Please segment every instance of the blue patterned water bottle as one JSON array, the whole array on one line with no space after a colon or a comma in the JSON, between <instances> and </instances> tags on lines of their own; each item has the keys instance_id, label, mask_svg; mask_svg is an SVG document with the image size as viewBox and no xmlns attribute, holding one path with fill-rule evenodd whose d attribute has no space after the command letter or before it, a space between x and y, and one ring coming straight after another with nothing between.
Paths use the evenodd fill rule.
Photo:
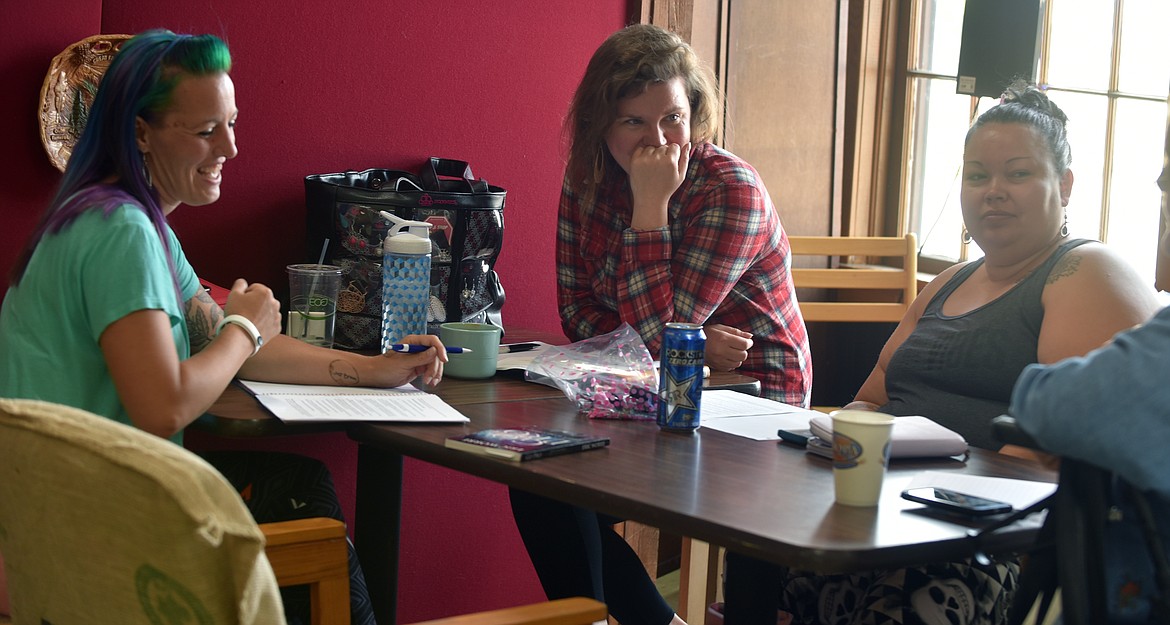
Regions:
<instances>
[{"instance_id":1,"label":"blue patterned water bottle","mask_svg":"<svg viewBox=\"0 0 1170 625\"><path fill-rule=\"evenodd\" d=\"M425 222L409 221L383 211L381 215L393 223L383 244L383 274L381 351L385 354L390 344L399 343L406 336L412 334L425 334L427 330L427 311L430 294L431 243L429 237L430 224Z\"/></svg>"}]
</instances>

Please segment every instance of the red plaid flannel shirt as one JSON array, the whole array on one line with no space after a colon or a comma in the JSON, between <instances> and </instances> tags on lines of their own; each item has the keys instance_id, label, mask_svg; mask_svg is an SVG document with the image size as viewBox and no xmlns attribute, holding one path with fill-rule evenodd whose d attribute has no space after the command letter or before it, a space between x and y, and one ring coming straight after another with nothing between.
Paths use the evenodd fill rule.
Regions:
<instances>
[{"instance_id":1,"label":"red plaid flannel shirt","mask_svg":"<svg viewBox=\"0 0 1170 625\"><path fill-rule=\"evenodd\" d=\"M658 353L665 324L674 321L707 324L720 323L753 333L754 346L738 371L761 380L764 396L793 405L808 407L812 377L812 366L805 326L798 307L790 274L789 244L769 196L757 172L747 162L711 144L701 144L693 149L686 179L669 201L668 227L650 231L634 231L629 228L631 212L627 177L619 184L600 187L593 205L585 207L566 184L559 205L557 252L558 299L564 332L574 341L610 332L625 321L639 333L653 355Z\"/></svg>"}]
</instances>

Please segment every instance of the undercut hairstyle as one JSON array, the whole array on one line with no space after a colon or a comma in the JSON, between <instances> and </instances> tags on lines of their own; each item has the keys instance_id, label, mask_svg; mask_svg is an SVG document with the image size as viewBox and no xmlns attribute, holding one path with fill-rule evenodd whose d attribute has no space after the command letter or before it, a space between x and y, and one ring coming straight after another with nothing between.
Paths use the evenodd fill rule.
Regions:
<instances>
[{"instance_id":1,"label":"undercut hairstyle","mask_svg":"<svg viewBox=\"0 0 1170 625\"><path fill-rule=\"evenodd\" d=\"M165 236L166 222L158 198L145 173L144 155L138 150L135 127L138 116L148 123L155 123L169 108L176 85L186 76L204 76L230 72L231 58L227 43L213 35L185 35L159 29L140 33L122 45L102 78L85 125L74 148L54 196L13 268L11 283L18 284L37 245L44 236L59 232L85 211L98 206L106 217L130 198L140 204L157 230L170 259L170 249Z\"/></svg>"}]
</instances>

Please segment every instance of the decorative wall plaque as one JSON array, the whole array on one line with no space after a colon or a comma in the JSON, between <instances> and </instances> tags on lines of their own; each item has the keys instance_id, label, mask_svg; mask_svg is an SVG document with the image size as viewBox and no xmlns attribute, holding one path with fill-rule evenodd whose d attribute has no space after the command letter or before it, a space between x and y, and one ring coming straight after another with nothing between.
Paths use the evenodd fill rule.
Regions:
<instances>
[{"instance_id":1,"label":"decorative wall plaque","mask_svg":"<svg viewBox=\"0 0 1170 625\"><path fill-rule=\"evenodd\" d=\"M41 90L39 117L42 141L52 163L63 172L72 150L84 127L98 86L107 68L120 47L131 35L95 35L71 45L53 59Z\"/></svg>"}]
</instances>

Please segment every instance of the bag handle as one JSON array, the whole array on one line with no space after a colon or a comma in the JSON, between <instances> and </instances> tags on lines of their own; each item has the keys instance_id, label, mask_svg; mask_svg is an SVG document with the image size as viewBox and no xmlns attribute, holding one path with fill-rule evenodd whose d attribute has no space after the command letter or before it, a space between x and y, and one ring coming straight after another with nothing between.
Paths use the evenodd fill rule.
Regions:
<instances>
[{"instance_id":1,"label":"bag handle","mask_svg":"<svg viewBox=\"0 0 1170 625\"><path fill-rule=\"evenodd\" d=\"M411 179L404 176L401 176L396 179L394 186L394 190L397 192L401 192L403 183L409 184L408 185L413 188L407 191L423 191L423 188Z\"/></svg>"},{"instance_id":2,"label":"bag handle","mask_svg":"<svg viewBox=\"0 0 1170 625\"><path fill-rule=\"evenodd\" d=\"M436 157L431 157L423 168L421 175L425 189L437 191L452 191L451 185L467 184L468 192L475 193L488 192L488 186L485 180L476 180L468 162L454 159L447 159ZM459 179L448 183L445 189L443 179Z\"/></svg>"},{"instance_id":3,"label":"bag handle","mask_svg":"<svg viewBox=\"0 0 1170 625\"><path fill-rule=\"evenodd\" d=\"M394 192L400 192L404 182L411 187L408 191L423 191L422 187L404 172L380 171L378 175L372 175L367 177L373 169L365 172L358 172L350 170L345 173L345 177L360 180L364 178L369 189L377 191L387 187L389 180L382 177L382 175L388 175L389 178L394 178L393 185Z\"/></svg>"}]
</instances>

